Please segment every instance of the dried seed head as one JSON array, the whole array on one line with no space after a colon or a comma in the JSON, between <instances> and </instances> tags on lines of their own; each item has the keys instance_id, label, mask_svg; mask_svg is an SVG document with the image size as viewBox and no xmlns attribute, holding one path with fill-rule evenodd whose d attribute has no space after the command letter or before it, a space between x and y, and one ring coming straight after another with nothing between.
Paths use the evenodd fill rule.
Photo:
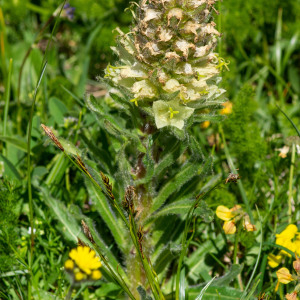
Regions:
<instances>
[{"instance_id":1,"label":"dried seed head","mask_svg":"<svg viewBox=\"0 0 300 300\"><path fill-rule=\"evenodd\" d=\"M95 244L95 242L88 226L84 221L85 220L81 220L82 228L85 235L89 240L91 243Z\"/></svg>"},{"instance_id":2,"label":"dried seed head","mask_svg":"<svg viewBox=\"0 0 300 300\"><path fill-rule=\"evenodd\" d=\"M64 149L60 142L59 141L53 133L51 129L43 124L41 124L41 128L42 127L44 131L47 135L55 144L61 151L64 151Z\"/></svg>"}]
</instances>

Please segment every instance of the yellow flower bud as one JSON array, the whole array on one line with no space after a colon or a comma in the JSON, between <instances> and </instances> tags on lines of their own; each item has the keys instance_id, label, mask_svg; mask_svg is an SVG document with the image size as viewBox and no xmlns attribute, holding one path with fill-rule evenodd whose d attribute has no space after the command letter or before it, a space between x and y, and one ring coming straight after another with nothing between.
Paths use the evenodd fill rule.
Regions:
<instances>
[{"instance_id":1,"label":"yellow flower bud","mask_svg":"<svg viewBox=\"0 0 300 300\"><path fill-rule=\"evenodd\" d=\"M64 265L66 269L71 270L74 268L74 262L72 260L68 259L65 263Z\"/></svg>"}]
</instances>

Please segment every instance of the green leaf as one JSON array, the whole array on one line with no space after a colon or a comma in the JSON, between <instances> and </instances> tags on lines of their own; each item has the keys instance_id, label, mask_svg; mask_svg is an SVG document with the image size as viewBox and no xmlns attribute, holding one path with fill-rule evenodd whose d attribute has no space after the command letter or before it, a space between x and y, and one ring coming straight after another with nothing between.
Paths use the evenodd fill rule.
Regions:
<instances>
[{"instance_id":1,"label":"green leaf","mask_svg":"<svg viewBox=\"0 0 300 300\"><path fill-rule=\"evenodd\" d=\"M100 101L97 101L95 97L91 95L87 102L89 108L100 115L100 121L107 130L113 135L114 135L120 139L121 137L124 141L128 138L132 140L136 145L138 150L143 153L146 153L146 149L142 143L139 136L136 131L138 130L129 130L124 128L121 123L119 123L117 118L105 112L105 111L99 102Z\"/></svg>"},{"instance_id":2,"label":"green leaf","mask_svg":"<svg viewBox=\"0 0 300 300\"><path fill-rule=\"evenodd\" d=\"M4 164L4 174L10 177L12 177L18 180L21 180L21 177L18 171L12 163L5 157L0 153L0 157Z\"/></svg>"},{"instance_id":3,"label":"green leaf","mask_svg":"<svg viewBox=\"0 0 300 300\"><path fill-rule=\"evenodd\" d=\"M185 270L184 268L183 268L181 271L180 275L179 288L179 300L185 300L186 294L185 292L186 288Z\"/></svg>"},{"instance_id":4,"label":"green leaf","mask_svg":"<svg viewBox=\"0 0 300 300\"><path fill-rule=\"evenodd\" d=\"M54 119L56 123L60 125L64 123L64 116L68 111L68 110L64 103L57 98L55 97L51 97L49 100L49 108L50 114Z\"/></svg>"},{"instance_id":5,"label":"green leaf","mask_svg":"<svg viewBox=\"0 0 300 300\"><path fill-rule=\"evenodd\" d=\"M109 205L106 196L92 183L88 180L86 180L86 185L90 196L100 216L104 221L108 227L116 242L116 243L123 252L128 244L125 237L125 230L123 225L116 217Z\"/></svg>"},{"instance_id":6,"label":"green leaf","mask_svg":"<svg viewBox=\"0 0 300 300\"><path fill-rule=\"evenodd\" d=\"M156 211L167 199L171 194L177 191L181 186L189 181L195 176L197 175L199 170L202 167L197 163L193 162L189 162L182 167L180 172L178 173L171 179L161 188L159 193L157 197L153 200L152 212Z\"/></svg>"},{"instance_id":7,"label":"green leaf","mask_svg":"<svg viewBox=\"0 0 300 300\"><path fill-rule=\"evenodd\" d=\"M242 294L242 291L229 287L213 287L210 285L205 292L205 293L202 298L202 300L239 300ZM189 297L192 299L196 299L199 294L200 291L195 288L191 288L187 291L189 292Z\"/></svg>"},{"instance_id":8,"label":"green leaf","mask_svg":"<svg viewBox=\"0 0 300 300\"><path fill-rule=\"evenodd\" d=\"M151 296L147 296L146 290L140 285L137 287L137 290L140 295L140 300L152 300L152 297Z\"/></svg>"},{"instance_id":9,"label":"green leaf","mask_svg":"<svg viewBox=\"0 0 300 300\"><path fill-rule=\"evenodd\" d=\"M218 115L201 114L197 115L194 115L194 123L204 122L205 121L209 121L217 123L224 121L225 118L227 118L223 115Z\"/></svg>"},{"instance_id":10,"label":"green leaf","mask_svg":"<svg viewBox=\"0 0 300 300\"><path fill-rule=\"evenodd\" d=\"M155 261L154 265L154 269L156 273L156 274L160 274L162 272L167 268L169 263L177 257L179 256L181 251L181 247L175 248L173 244L169 243L159 254L159 255Z\"/></svg>"},{"instance_id":11,"label":"green leaf","mask_svg":"<svg viewBox=\"0 0 300 300\"><path fill-rule=\"evenodd\" d=\"M154 171L154 176L159 176L161 173L163 171L174 163L178 158L185 150L187 146L181 143L175 143L174 145L170 145L170 147L167 146L165 152L164 150L165 156L164 154L158 164L156 164Z\"/></svg>"},{"instance_id":12,"label":"green leaf","mask_svg":"<svg viewBox=\"0 0 300 300\"><path fill-rule=\"evenodd\" d=\"M163 208L152 217L158 217L166 215L173 214L183 215L187 214L192 205L192 201L186 200L181 200L183 201L178 201L167 206ZM201 217L205 222L210 222L214 219L214 214L212 210L207 206L206 202L202 201L201 201L198 206L195 210L194 214Z\"/></svg>"},{"instance_id":13,"label":"green leaf","mask_svg":"<svg viewBox=\"0 0 300 300\"><path fill-rule=\"evenodd\" d=\"M121 290L119 286L114 283L110 282L106 282L99 288L95 291L95 293L96 297L100 297L105 299L109 298L118 299L118 297L120 297Z\"/></svg>"},{"instance_id":14,"label":"green leaf","mask_svg":"<svg viewBox=\"0 0 300 300\"><path fill-rule=\"evenodd\" d=\"M206 264L207 255L208 257L210 252L216 255L219 253L219 249L221 249L224 245L224 241L221 234L220 234L213 240L215 241L208 240L201 244L201 247L200 247L196 250L187 258L185 262L189 269L187 276L195 282L199 279L199 275L200 273L205 271L210 272L211 270L211 266ZM200 290L199 290L197 295L199 294Z\"/></svg>"},{"instance_id":15,"label":"green leaf","mask_svg":"<svg viewBox=\"0 0 300 300\"><path fill-rule=\"evenodd\" d=\"M202 300L202 299L204 295L204 294L208 288L212 283L215 279L215 277L211 279L205 286L201 291L199 295L197 296L196 300Z\"/></svg>"},{"instance_id":16,"label":"green leaf","mask_svg":"<svg viewBox=\"0 0 300 300\"><path fill-rule=\"evenodd\" d=\"M219 287L229 285L231 281L233 281L241 272L244 266L243 264L239 265L237 264L233 264L230 269L225 275L221 277L216 279L212 284L211 286L217 286Z\"/></svg>"},{"instance_id":17,"label":"green leaf","mask_svg":"<svg viewBox=\"0 0 300 300\"><path fill-rule=\"evenodd\" d=\"M6 136L0 136L0 140L10 144L14 146L20 150L26 153L27 153L27 144L22 138L18 137L18 138Z\"/></svg>"}]
</instances>

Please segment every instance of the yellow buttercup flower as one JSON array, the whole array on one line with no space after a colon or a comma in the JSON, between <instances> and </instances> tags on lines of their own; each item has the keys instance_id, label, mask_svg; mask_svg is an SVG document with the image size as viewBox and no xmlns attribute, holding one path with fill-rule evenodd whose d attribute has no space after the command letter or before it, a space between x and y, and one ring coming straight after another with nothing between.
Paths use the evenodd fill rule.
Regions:
<instances>
[{"instance_id":1,"label":"yellow buttercup flower","mask_svg":"<svg viewBox=\"0 0 300 300\"><path fill-rule=\"evenodd\" d=\"M279 282L284 284L288 284L290 282L295 280L293 276L292 276L287 268L282 268L280 269L276 272L276 273Z\"/></svg>"},{"instance_id":2,"label":"yellow buttercup flower","mask_svg":"<svg viewBox=\"0 0 300 300\"><path fill-rule=\"evenodd\" d=\"M99 269L102 265L100 259L96 254L94 250L93 250L87 246L79 246L76 248L71 250L69 254L70 259L65 262L65 268L72 276L77 282L85 280L96 280L100 279L102 275Z\"/></svg>"}]
</instances>

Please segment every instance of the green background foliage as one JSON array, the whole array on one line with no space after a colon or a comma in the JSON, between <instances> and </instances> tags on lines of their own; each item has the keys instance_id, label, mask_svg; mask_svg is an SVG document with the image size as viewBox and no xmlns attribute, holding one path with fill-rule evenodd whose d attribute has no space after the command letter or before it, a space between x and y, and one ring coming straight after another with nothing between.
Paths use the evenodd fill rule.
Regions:
<instances>
[{"instance_id":1,"label":"green background foliage","mask_svg":"<svg viewBox=\"0 0 300 300\"><path fill-rule=\"evenodd\" d=\"M195 211L196 219L194 237L188 248L181 284L186 286L187 299L195 299L209 280L216 276L228 276L217 279L209 286L203 299L217 299L216 289L222 296L241 298L240 281L246 286L257 260L262 226L264 245L260 262L253 283L256 296L263 291L273 299L281 299L292 287L282 287L275 293L276 278L275 271L267 266L267 253L276 253L275 234L284 229L287 224L299 220L300 189L299 154L295 159L295 168L291 178L291 146L286 158L280 158L278 149L290 144L286 138L297 135L290 122L277 109L276 104L282 108L296 125L300 129L300 58L299 53L300 1L257 1L227 0L216 4L221 15L215 15L215 21L222 35L217 52L229 62L230 72L223 72L223 85L233 106L232 112L223 123L212 123L205 129L198 124L192 128L189 138L179 137L174 133L141 138L141 132L131 120L138 120L132 107L116 95L106 96L107 86L95 79L103 76L105 67L118 59L109 48L115 45L116 26L129 33L132 22L130 10L124 11L131 1L119 0L100 1L84 0L70 0L70 6L75 7L74 20L61 18L47 54L48 65L37 95L31 142L31 170L35 235L32 274L26 273L30 246L30 213L27 182L27 135L30 110L47 43L54 27L54 20L38 35L61 1L0 0L3 17L0 21L0 33L2 46L0 65L0 159L4 167L0 181L0 297L4 299L26 299L28 283L31 279L33 299L63 299L70 284L62 268L70 249L76 246L78 235L84 239L79 223L83 218L90 227L95 239L113 266L126 278L125 271L134 274L134 259L125 238L128 233L117 211L108 204L107 200L45 136L40 128L41 122L52 128L55 135L60 137L66 149L77 152L83 159L90 173L101 183L100 170L110 178L116 198L122 199L127 185L135 178L137 185L147 185L155 203L149 223L154 225L153 238L150 231L145 234L145 240L151 236L157 245L151 249L154 267L160 279L167 278L164 289L171 299L172 280L182 248L181 242L185 216L196 195L205 192L221 178L225 179L236 168L241 176L239 183L226 184L210 193L200 207ZM231 207L239 203L247 212L251 210L258 232L241 234L238 255L239 266L233 263L234 236L224 236L221 220L213 219L212 211L219 205ZM95 284L78 288L78 298L83 299L120 299L122 292L118 286L106 279ZM5 112L9 59L13 61L7 119ZM138 180L135 168L139 161L135 154L145 152L141 162L145 168L145 176ZM25 63L18 98L18 80L23 59L31 46L31 51ZM289 194L294 198L292 217L288 219L288 204ZM131 267L125 268L125 260L133 261ZM291 268L291 259L286 259L285 266ZM256 205L262 217L260 225ZM151 152L153 144L160 145Z\"/></svg>"}]
</instances>

